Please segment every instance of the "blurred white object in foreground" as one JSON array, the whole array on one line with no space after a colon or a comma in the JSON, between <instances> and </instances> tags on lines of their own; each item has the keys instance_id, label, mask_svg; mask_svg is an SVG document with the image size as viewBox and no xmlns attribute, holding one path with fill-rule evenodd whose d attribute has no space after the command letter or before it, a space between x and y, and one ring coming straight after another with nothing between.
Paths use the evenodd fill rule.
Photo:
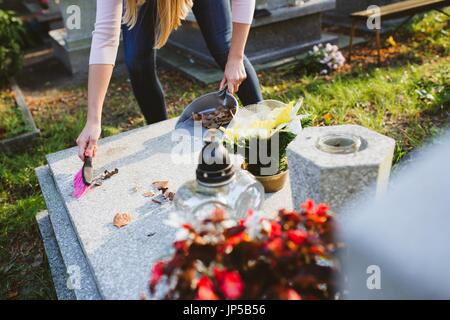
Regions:
<instances>
[{"instance_id":1,"label":"blurred white object in foreground","mask_svg":"<svg viewBox=\"0 0 450 320\"><path fill-rule=\"evenodd\" d=\"M342 235L349 248L348 252L342 256L347 282L347 299L450 299L450 131L431 146L421 151L421 155L415 163L411 163L396 176L392 187L385 197L368 203L364 203L344 217L342 223Z\"/></svg>"}]
</instances>

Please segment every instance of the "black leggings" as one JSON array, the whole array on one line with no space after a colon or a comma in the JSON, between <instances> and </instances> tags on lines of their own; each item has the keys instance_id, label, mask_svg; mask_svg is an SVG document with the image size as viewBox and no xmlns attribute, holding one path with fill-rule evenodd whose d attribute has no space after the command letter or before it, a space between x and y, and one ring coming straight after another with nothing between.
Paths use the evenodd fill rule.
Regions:
<instances>
[{"instance_id":1,"label":"black leggings","mask_svg":"<svg viewBox=\"0 0 450 320\"><path fill-rule=\"evenodd\" d=\"M125 56L125 60L129 73L134 94L148 124L153 123L167 119L164 95L156 70L156 52L154 48L156 19L157 14L156 5L156 0L147 0L140 10L138 20L134 28L122 27ZM232 25L230 0L194 0L193 11L210 52L221 69L225 69L232 36ZM244 62L247 78L241 85L237 94L244 105L253 104L262 100L258 79L255 71L249 60L245 57Z\"/></svg>"}]
</instances>

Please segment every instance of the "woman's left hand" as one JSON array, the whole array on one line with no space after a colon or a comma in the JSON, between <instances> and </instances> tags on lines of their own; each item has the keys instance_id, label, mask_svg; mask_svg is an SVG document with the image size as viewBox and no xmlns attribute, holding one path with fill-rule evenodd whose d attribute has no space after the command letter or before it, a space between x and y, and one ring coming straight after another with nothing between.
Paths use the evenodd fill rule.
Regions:
<instances>
[{"instance_id":1,"label":"woman's left hand","mask_svg":"<svg viewBox=\"0 0 450 320\"><path fill-rule=\"evenodd\" d=\"M223 78L220 84L220 91L228 84L228 91L232 94L238 91L241 84L247 77L244 65L242 58L229 58L226 65Z\"/></svg>"}]
</instances>

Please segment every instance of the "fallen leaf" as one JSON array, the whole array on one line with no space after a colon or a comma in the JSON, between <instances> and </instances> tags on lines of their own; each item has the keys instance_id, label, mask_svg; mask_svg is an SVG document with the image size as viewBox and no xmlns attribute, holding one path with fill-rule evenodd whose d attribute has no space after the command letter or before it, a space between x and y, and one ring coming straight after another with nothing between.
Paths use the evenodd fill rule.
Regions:
<instances>
[{"instance_id":1,"label":"fallen leaf","mask_svg":"<svg viewBox=\"0 0 450 320\"><path fill-rule=\"evenodd\" d=\"M123 227L127 225L131 222L132 218L132 216L128 213L117 213L114 218L113 222L114 226L118 227L119 228Z\"/></svg>"},{"instance_id":2,"label":"fallen leaf","mask_svg":"<svg viewBox=\"0 0 450 320\"><path fill-rule=\"evenodd\" d=\"M165 180L161 180L163 181L156 181L151 184L158 190L164 190L168 189L169 181Z\"/></svg>"},{"instance_id":3,"label":"fallen leaf","mask_svg":"<svg viewBox=\"0 0 450 320\"><path fill-rule=\"evenodd\" d=\"M167 190L164 193L164 197L169 200L172 201L173 201L173 200L175 196L175 192L174 192Z\"/></svg>"},{"instance_id":4,"label":"fallen leaf","mask_svg":"<svg viewBox=\"0 0 450 320\"><path fill-rule=\"evenodd\" d=\"M236 107L226 108L222 106L218 106L214 111L199 113L192 113L192 119L195 121L201 121L203 126L208 129L215 128L229 124L233 118L233 117L236 112Z\"/></svg>"},{"instance_id":5,"label":"fallen leaf","mask_svg":"<svg viewBox=\"0 0 450 320\"><path fill-rule=\"evenodd\" d=\"M145 197L152 197L156 194L154 192L148 191L149 192L144 192L143 195Z\"/></svg>"}]
</instances>

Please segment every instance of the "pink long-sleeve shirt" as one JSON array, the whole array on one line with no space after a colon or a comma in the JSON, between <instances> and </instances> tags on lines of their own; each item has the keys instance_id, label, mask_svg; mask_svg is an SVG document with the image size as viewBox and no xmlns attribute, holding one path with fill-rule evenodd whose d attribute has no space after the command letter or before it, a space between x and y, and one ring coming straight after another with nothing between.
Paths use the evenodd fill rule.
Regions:
<instances>
[{"instance_id":1,"label":"pink long-sleeve shirt","mask_svg":"<svg viewBox=\"0 0 450 320\"><path fill-rule=\"evenodd\" d=\"M120 33L122 20L123 0L97 0L97 7L95 29L93 33L89 64L109 64L114 65L116 59L120 38ZM255 0L232 0L232 21L238 23L251 24L253 18L253 14L255 6Z\"/></svg>"}]
</instances>

